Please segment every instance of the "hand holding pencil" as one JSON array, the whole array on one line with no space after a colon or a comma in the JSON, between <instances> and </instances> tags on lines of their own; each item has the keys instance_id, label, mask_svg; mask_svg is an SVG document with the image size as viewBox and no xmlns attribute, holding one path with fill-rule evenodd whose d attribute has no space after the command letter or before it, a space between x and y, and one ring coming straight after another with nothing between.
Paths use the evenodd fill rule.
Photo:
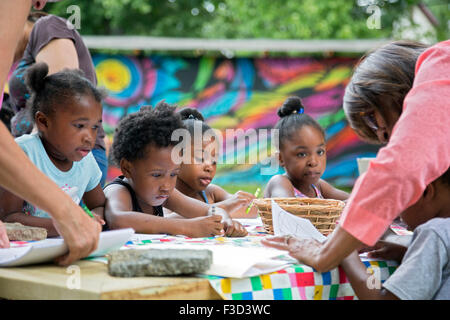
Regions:
<instances>
[{"instance_id":1,"label":"hand holding pencil","mask_svg":"<svg viewBox=\"0 0 450 320\"><path fill-rule=\"evenodd\" d=\"M92 218L93 218L102 225L105 225L105 221L98 215L94 213L91 212L84 203L81 206L86 213Z\"/></svg>"},{"instance_id":2,"label":"hand holding pencil","mask_svg":"<svg viewBox=\"0 0 450 320\"><path fill-rule=\"evenodd\" d=\"M258 186L257 190L256 190L254 195L255 199L258 198L258 197L260 193L261 190ZM246 212L247 215L249 213L253 205L253 200L247 209Z\"/></svg>"}]
</instances>

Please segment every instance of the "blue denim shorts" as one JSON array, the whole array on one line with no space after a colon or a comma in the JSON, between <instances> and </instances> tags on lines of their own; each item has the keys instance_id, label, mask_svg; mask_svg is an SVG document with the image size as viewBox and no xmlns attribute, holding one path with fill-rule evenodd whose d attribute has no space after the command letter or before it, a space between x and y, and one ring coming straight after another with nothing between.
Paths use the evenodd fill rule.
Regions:
<instances>
[{"instance_id":1,"label":"blue denim shorts","mask_svg":"<svg viewBox=\"0 0 450 320\"><path fill-rule=\"evenodd\" d=\"M108 160L106 156L106 151L102 149L93 149L92 152L95 159L102 173L102 177L100 182L101 184L102 189L103 188L106 181L107 176L108 164Z\"/></svg>"}]
</instances>

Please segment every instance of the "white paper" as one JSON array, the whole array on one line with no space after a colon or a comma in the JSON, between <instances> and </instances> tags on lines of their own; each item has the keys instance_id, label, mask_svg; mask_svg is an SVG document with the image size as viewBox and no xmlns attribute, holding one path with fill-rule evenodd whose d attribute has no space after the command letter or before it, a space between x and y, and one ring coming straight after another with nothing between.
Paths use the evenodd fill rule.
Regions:
<instances>
[{"instance_id":1,"label":"white paper","mask_svg":"<svg viewBox=\"0 0 450 320\"><path fill-rule=\"evenodd\" d=\"M238 221L241 225L245 227L248 232L256 232L258 227L262 227L263 225L261 217L256 217L258 218L242 219L234 219L232 220Z\"/></svg>"},{"instance_id":2,"label":"white paper","mask_svg":"<svg viewBox=\"0 0 450 320\"><path fill-rule=\"evenodd\" d=\"M325 241L326 237L320 233L308 219L301 218L289 213L284 210L272 199L272 218L274 233L277 236L292 235L298 238L310 238L315 239L321 242Z\"/></svg>"},{"instance_id":3,"label":"white paper","mask_svg":"<svg viewBox=\"0 0 450 320\"><path fill-rule=\"evenodd\" d=\"M265 274L282 269L291 264L290 261L273 259L282 255L287 255L288 252L266 247L239 247L232 245L216 245L180 244L160 244L148 244L142 247L130 248L124 250L133 249L140 250L157 249L161 250L168 249L177 249L210 250L213 255L213 261L209 269L201 274L203 274L233 278L242 278ZM100 262L108 263L104 259Z\"/></svg>"},{"instance_id":4,"label":"white paper","mask_svg":"<svg viewBox=\"0 0 450 320\"><path fill-rule=\"evenodd\" d=\"M0 249L0 267L8 267L28 265L47 262L51 262L56 258L64 254L69 250L63 239L58 238L56 239L48 239L30 243L30 246L8 248ZM133 229L129 228L127 229L123 229L101 232L98 247L88 258L102 256L111 251L119 249L129 240L134 233Z\"/></svg>"}]
</instances>

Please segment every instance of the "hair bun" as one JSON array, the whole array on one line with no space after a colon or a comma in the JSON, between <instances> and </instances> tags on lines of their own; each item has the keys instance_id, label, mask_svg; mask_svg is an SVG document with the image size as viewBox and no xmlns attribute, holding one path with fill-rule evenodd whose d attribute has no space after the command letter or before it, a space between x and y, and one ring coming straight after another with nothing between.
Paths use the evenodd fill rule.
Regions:
<instances>
[{"instance_id":1,"label":"hair bun","mask_svg":"<svg viewBox=\"0 0 450 320\"><path fill-rule=\"evenodd\" d=\"M192 119L196 120L205 121L203 115L196 109L188 107L187 107L185 108L184 108L179 111L178 112L183 120Z\"/></svg>"},{"instance_id":2,"label":"hair bun","mask_svg":"<svg viewBox=\"0 0 450 320\"><path fill-rule=\"evenodd\" d=\"M43 80L47 77L49 70L48 66L46 63L42 62L41 63L37 63L32 66L26 71L25 78L25 83L29 88L32 92L37 92L41 91L44 87L45 85L45 81Z\"/></svg>"},{"instance_id":3,"label":"hair bun","mask_svg":"<svg viewBox=\"0 0 450 320\"><path fill-rule=\"evenodd\" d=\"M287 98L283 104L278 110L277 113L280 118L282 118L290 115L294 113L296 113L300 114L304 113L304 107L300 98L296 96L292 96L288 98Z\"/></svg>"}]
</instances>

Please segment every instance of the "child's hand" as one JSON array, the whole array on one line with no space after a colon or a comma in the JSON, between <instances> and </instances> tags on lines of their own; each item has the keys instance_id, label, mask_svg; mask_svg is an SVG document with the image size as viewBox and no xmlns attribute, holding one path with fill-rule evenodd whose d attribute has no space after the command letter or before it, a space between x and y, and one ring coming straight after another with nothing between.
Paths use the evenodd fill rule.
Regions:
<instances>
[{"instance_id":1,"label":"child's hand","mask_svg":"<svg viewBox=\"0 0 450 320\"><path fill-rule=\"evenodd\" d=\"M246 229L238 222L230 219L225 222L225 235L229 237L243 237L247 235L248 233Z\"/></svg>"},{"instance_id":2,"label":"child's hand","mask_svg":"<svg viewBox=\"0 0 450 320\"><path fill-rule=\"evenodd\" d=\"M93 212L91 213L93 214L95 221L96 221L102 225L102 226L105 225L105 221L101 218L101 216Z\"/></svg>"},{"instance_id":3,"label":"child's hand","mask_svg":"<svg viewBox=\"0 0 450 320\"><path fill-rule=\"evenodd\" d=\"M255 198L256 197L252 194L244 191L237 191L233 196L228 199L221 202L222 203L225 210L229 213L231 213L242 208L247 208L250 204Z\"/></svg>"},{"instance_id":4,"label":"child's hand","mask_svg":"<svg viewBox=\"0 0 450 320\"><path fill-rule=\"evenodd\" d=\"M5 225L0 221L0 248L9 248L10 245L9 240L7 234Z\"/></svg>"},{"instance_id":5,"label":"child's hand","mask_svg":"<svg viewBox=\"0 0 450 320\"><path fill-rule=\"evenodd\" d=\"M223 232L224 225L221 221L223 217L220 215L210 215L212 216L207 216L188 219L182 222L185 223L186 231L182 233L189 237L195 238L198 237L208 237L217 235L221 235L225 232Z\"/></svg>"},{"instance_id":6,"label":"child's hand","mask_svg":"<svg viewBox=\"0 0 450 320\"><path fill-rule=\"evenodd\" d=\"M403 259L403 257L407 250L407 247L399 244L394 243L381 240L376 243L375 246L371 247L365 248L359 251L360 253L367 252L367 255L369 258L387 260L393 260L399 262Z\"/></svg>"}]
</instances>

